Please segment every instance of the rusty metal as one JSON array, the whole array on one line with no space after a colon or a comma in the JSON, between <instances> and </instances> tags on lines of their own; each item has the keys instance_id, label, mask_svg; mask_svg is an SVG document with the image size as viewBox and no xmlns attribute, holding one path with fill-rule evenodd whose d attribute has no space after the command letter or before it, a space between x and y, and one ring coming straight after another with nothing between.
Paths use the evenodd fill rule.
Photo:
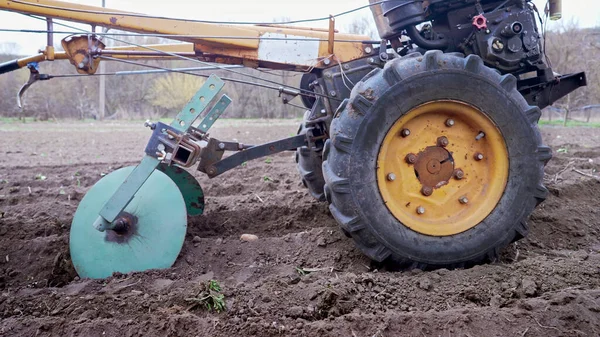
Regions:
<instances>
[{"instance_id":1,"label":"rusty metal","mask_svg":"<svg viewBox=\"0 0 600 337\"><path fill-rule=\"evenodd\" d=\"M475 156L473 156L476 161L480 161L484 159L484 155L481 153L478 152L473 155Z\"/></svg>"},{"instance_id":2,"label":"rusty metal","mask_svg":"<svg viewBox=\"0 0 600 337\"><path fill-rule=\"evenodd\" d=\"M438 137L436 141L437 145L437 146L444 147L448 146L449 142L449 140L444 136L440 136L442 137Z\"/></svg>"},{"instance_id":3,"label":"rusty metal","mask_svg":"<svg viewBox=\"0 0 600 337\"><path fill-rule=\"evenodd\" d=\"M454 172L454 162L450 153L442 147L434 146L429 146L424 151L420 152L415 163L415 171L419 180L423 186L434 188L438 188L448 183Z\"/></svg>"},{"instance_id":4,"label":"rusty metal","mask_svg":"<svg viewBox=\"0 0 600 337\"><path fill-rule=\"evenodd\" d=\"M83 74L94 74L98 68L100 60L99 58L94 58L90 53L96 53L105 48L105 44L94 35L79 35L77 36L70 36L62 40L61 44L71 63L75 66L78 73Z\"/></svg>"},{"instance_id":5,"label":"rusty metal","mask_svg":"<svg viewBox=\"0 0 600 337\"><path fill-rule=\"evenodd\" d=\"M449 119L446 120L445 123L446 126L450 127L454 126L455 122L454 120L449 118Z\"/></svg>"},{"instance_id":6,"label":"rusty metal","mask_svg":"<svg viewBox=\"0 0 600 337\"><path fill-rule=\"evenodd\" d=\"M466 196L462 196L459 198L459 202L462 204L467 204L469 201L467 197Z\"/></svg>"},{"instance_id":7,"label":"rusty metal","mask_svg":"<svg viewBox=\"0 0 600 337\"><path fill-rule=\"evenodd\" d=\"M416 209L416 213L420 215L424 214L425 212L425 208L422 206L418 206Z\"/></svg>"},{"instance_id":8,"label":"rusty metal","mask_svg":"<svg viewBox=\"0 0 600 337\"><path fill-rule=\"evenodd\" d=\"M460 180L464 178L464 171L461 169L455 169L454 174L454 178L458 180Z\"/></svg>"},{"instance_id":9,"label":"rusty metal","mask_svg":"<svg viewBox=\"0 0 600 337\"><path fill-rule=\"evenodd\" d=\"M395 181L396 177L397 176L393 173L389 173L387 176L387 180L390 181Z\"/></svg>"},{"instance_id":10,"label":"rusty metal","mask_svg":"<svg viewBox=\"0 0 600 337\"><path fill-rule=\"evenodd\" d=\"M404 137L408 137L410 134L411 133L409 129L402 129L401 132L401 136Z\"/></svg>"},{"instance_id":11,"label":"rusty metal","mask_svg":"<svg viewBox=\"0 0 600 337\"><path fill-rule=\"evenodd\" d=\"M406 155L405 160L408 164L412 164L416 163L417 159L417 156L414 154L412 153L410 153Z\"/></svg>"},{"instance_id":12,"label":"rusty metal","mask_svg":"<svg viewBox=\"0 0 600 337\"><path fill-rule=\"evenodd\" d=\"M429 186L423 186L421 190L421 193L425 196L431 196L433 193L433 188Z\"/></svg>"}]
</instances>

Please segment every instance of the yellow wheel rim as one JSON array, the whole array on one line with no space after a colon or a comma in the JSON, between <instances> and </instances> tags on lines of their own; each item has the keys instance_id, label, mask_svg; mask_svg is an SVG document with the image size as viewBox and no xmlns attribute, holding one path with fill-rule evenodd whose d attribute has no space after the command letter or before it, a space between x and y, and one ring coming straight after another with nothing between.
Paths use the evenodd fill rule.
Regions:
<instances>
[{"instance_id":1,"label":"yellow wheel rim","mask_svg":"<svg viewBox=\"0 0 600 337\"><path fill-rule=\"evenodd\" d=\"M418 106L397 120L386 135L379 151L377 167L378 186L382 197L389 211L405 226L419 233L434 236L445 236L458 234L474 227L487 217L496 206L502 196L508 180L509 160L505 142L497 126L480 110L463 102L445 100L431 102Z\"/></svg>"}]
</instances>

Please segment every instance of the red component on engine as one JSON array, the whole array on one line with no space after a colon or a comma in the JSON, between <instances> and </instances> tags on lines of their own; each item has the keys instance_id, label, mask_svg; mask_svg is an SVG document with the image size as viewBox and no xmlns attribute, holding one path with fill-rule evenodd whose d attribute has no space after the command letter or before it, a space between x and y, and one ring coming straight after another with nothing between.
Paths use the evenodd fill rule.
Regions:
<instances>
[{"instance_id":1,"label":"red component on engine","mask_svg":"<svg viewBox=\"0 0 600 337\"><path fill-rule=\"evenodd\" d=\"M483 14L476 15L478 16L473 17L473 21L472 23L474 27L481 30L482 29L486 29L487 27L487 20Z\"/></svg>"}]
</instances>

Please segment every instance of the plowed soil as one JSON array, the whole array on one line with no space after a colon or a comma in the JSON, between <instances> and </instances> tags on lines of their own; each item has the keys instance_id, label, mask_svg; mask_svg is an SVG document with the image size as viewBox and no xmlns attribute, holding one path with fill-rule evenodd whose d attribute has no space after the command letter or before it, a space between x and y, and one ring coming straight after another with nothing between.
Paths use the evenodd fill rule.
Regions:
<instances>
[{"instance_id":1,"label":"plowed soil","mask_svg":"<svg viewBox=\"0 0 600 337\"><path fill-rule=\"evenodd\" d=\"M172 269L117 275L104 280L78 279L70 262L68 247L70 221L82 196L102 175L121 167L137 164L150 133L138 123L54 123L0 124L0 336L370 336L599 336L600 328L600 182L595 176L600 166L600 130L591 128L541 128L545 140L554 150L555 157L546 168L546 184L551 193L530 219L530 236L508 247L498 262L463 270L450 270L389 272L371 264L339 230L326 205L313 200L300 183L291 152L250 162L212 180L192 170L206 192L206 214L189 219L188 231L182 252ZM295 134L298 121L218 121L212 136L252 144ZM212 279L220 281L228 310L219 314L192 305L186 300L196 295L202 283ZM240 242L241 233L257 234L258 241Z\"/></svg>"}]
</instances>

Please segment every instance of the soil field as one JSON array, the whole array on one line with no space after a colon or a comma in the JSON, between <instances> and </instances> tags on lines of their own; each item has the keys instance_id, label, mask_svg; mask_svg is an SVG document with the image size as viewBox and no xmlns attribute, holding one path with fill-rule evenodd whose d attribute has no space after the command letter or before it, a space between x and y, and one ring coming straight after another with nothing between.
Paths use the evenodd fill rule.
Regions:
<instances>
[{"instance_id":1,"label":"soil field","mask_svg":"<svg viewBox=\"0 0 600 337\"><path fill-rule=\"evenodd\" d=\"M70 262L68 244L70 223L79 201L90 187L106 173L138 162L150 133L138 123L0 123L0 336L439 336L600 336L600 181L592 176L600 169L600 129L542 127L543 138L553 148L555 157L546 168L546 183L551 195L531 216L529 237L506 248L500 261L464 270L451 270L390 272L371 264L339 230L326 205L313 200L299 182L292 152L250 162L212 180L192 171L205 190L207 207L204 215L190 219L184 247L172 269L119 275L103 280L78 279ZM212 136L251 144L294 134L298 121L218 121ZM187 299L196 295L202 283L212 279L220 281L228 310L221 313L208 312L201 307L191 308ZM244 243L238 238L245 233L258 235L258 241ZM298 273L300 267L313 272Z\"/></svg>"}]
</instances>

